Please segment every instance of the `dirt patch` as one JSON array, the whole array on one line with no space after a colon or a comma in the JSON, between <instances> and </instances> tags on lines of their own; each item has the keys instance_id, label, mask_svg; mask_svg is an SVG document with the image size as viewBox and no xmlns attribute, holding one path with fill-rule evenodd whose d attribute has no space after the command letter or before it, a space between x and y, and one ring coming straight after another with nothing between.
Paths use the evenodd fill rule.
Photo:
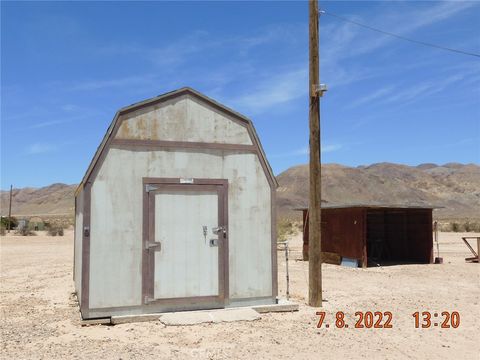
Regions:
<instances>
[{"instance_id":1,"label":"dirt patch","mask_svg":"<svg viewBox=\"0 0 480 360\"><path fill-rule=\"evenodd\" d=\"M7 236L1 238L1 359L77 358L170 359L226 359L236 358L275 359L318 359L364 358L393 359L414 358L459 359L478 359L480 326L476 318L480 312L480 268L478 264L465 263L464 258L471 255L460 239L461 234L440 233L441 253L445 263L441 265L406 265L364 269L354 269L324 264L324 308L327 321L334 325L334 313L344 311L349 324L354 323L354 312L359 311L391 311L393 315L393 329L338 329L334 327L317 329L316 309L304 305L308 289L308 263L296 260L301 258L301 240L298 234L290 243L291 251L290 274L292 299L300 303L300 312L264 314L261 320L253 322L206 324L187 326L165 327L159 322L81 327L73 290L72 270L73 262L73 232L67 231L65 236L53 238L40 234L34 237ZM462 318L458 329L415 329L412 314L416 311L458 311ZM281 296L285 294L284 254L279 251L279 289Z\"/></svg>"}]
</instances>

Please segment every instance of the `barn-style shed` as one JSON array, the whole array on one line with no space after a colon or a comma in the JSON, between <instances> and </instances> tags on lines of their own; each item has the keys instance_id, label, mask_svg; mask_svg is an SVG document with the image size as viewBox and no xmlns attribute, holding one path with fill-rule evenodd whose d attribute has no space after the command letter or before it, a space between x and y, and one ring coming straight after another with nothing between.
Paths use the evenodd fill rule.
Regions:
<instances>
[{"instance_id":1,"label":"barn-style shed","mask_svg":"<svg viewBox=\"0 0 480 360\"><path fill-rule=\"evenodd\" d=\"M183 88L124 108L117 112L84 177L75 194L76 217L75 232L74 279L83 319L123 315L276 303L277 290L275 203L276 181L251 121L247 118L190 88Z\"/></svg>"},{"instance_id":2,"label":"barn-style shed","mask_svg":"<svg viewBox=\"0 0 480 360\"><path fill-rule=\"evenodd\" d=\"M432 207L391 205L327 205L322 205L322 220L321 232L322 252L333 254L342 258L347 258L357 260L358 265L364 267L372 265L383 265L403 263L431 263L433 259L433 240ZM298 209L303 212L303 248L304 258L308 258L309 226L308 208Z\"/></svg>"}]
</instances>

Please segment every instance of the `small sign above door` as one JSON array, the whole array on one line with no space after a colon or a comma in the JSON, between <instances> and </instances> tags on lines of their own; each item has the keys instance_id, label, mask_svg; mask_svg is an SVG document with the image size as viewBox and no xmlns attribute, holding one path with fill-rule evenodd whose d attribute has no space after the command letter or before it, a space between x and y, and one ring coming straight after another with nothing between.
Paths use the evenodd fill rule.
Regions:
<instances>
[{"instance_id":1,"label":"small sign above door","mask_svg":"<svg viewBox=\"0 0 480 360\"><path fill-rule=\"evenodd\" d=\"M194 183L194 179L192 178L180 178L180 183L183 184L192 184Z\"/></svg>"}]
</instances>

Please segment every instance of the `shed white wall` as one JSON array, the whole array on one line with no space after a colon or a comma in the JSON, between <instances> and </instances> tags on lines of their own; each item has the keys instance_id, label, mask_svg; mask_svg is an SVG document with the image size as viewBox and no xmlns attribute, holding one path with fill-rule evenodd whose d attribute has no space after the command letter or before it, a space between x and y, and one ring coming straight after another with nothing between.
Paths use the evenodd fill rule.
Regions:
<instances>
[{"instance_id":1,"label":"shed white wall","mask_svg":"<svg viewBox=\"0 0 480 360\"><path fill-rule=\"evenodd\" d=\"M205 150L201 152L187 151L136 151L111 148L92 186L91 195L90 274L90 308L141 305L141 284L143 187L142 177L155 177L224 178L229 180L228 202L229 218L229 282L231 299L271 296L272 292L271 263L271 197L269 184L257 155L218 150Z\"/></svg>"},{"instance_id":2,"label":"shed white wall","mask_svg":"<svg viewBox=\"0 0 480 360\"><path fill-rule=\"evenodd\" d=\"M74 281L75 289L77 293L77 297L79 302L81 301L81 295L82 273L82 248L83 234L82 227L83 229L84 197L84 193L83 188L77 195L75 201L76 201L75 214L75 221L74 244Z\"/></svg>"},{"instance_id":3,"label":"shed white wall","mask_svg":"<svg viewBox=\"0 0 480 360\"><path fill-rule=\"evenodd\" d=\"M229 223L229 296L232 300L256 297L267 297L272 295L271 232L271 194L267 177L256 154L221 150L169 150L127 149L110 148L91 188L89 308L141 305L142 263L143 177L196 178L215 178L228 179L229 184L228 199ZM118 119L122 122L116 135L117 139L139 139L240 144L253 144L246 127L225 113L187 94L163 103L135 111Z\"/></svg>"}]
</instances>

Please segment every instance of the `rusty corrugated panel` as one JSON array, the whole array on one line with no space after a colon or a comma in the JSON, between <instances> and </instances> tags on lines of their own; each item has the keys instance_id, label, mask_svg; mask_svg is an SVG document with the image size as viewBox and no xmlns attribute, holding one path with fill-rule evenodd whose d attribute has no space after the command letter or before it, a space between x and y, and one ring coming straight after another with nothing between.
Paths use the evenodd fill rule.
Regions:
<instances>
[{"instance_id":1,"label":"rusty corrugated panel","mask_svg":"<svg viewBox=\"0 0 480 360\"><path fill-rule=\"evenodd\" d=\"M367 241L369 244L369 258L374 261L385 262L427 263L431 262L433 241L432 238L432 209L396 208L398 209L383 209L369 210L367 213ZM382 254L381 259L377 259L378 253L375 253L374 246L375 241L380 241L382 244Z\"/></svg>"},{"instance_id":2,"label":"rusty corrugated panel","mask_svg":"<svg viewBox=\"0 0 480 360\"><path fill-rule=\"evenodd\" d=\"M343 257L345 257L362 260L363 248L363 213L364 209L360 208L350 208L345 209L322 209L322 251L337 253Z\"/></svg>"},{"instance_id":3,"label":"rusty corrugated panel","mask_svg":"<svg viewBox=\"0 0 480 360\"><path fill-rule=\"evenodd\" d=\"M432 208L392 208L380 207L376 208L346 207L338 208L322 208L322 252L329 252L338 254L343 257L347 257L357 259L365 263L368 255L369 260L377 256L374 242L378 241L382 243L381 259L376 259L382 262L428 263L432 262L432 250L433 246L432 231ZM304 259L308 259L308 211L303 209L303 225L304 229L303 238L304 243L303 247Z\"/></svg>"},{"instance_id":4,"label":"rusty corrugated panel","mask_svg":"<svg viewBox=\"0 0 480 360\"><path fill-rule=\"evenodd\" d=\"M326 252L335 253L343 257L347 257L362 260L363 255L364 233L364 208L342 208L340 209L322 209L322 231L321 235L322 247L322 252ZM308 253L308 215L306 210L303 211L304 225L304 255Z\"/></svg>"}]
</instances>

